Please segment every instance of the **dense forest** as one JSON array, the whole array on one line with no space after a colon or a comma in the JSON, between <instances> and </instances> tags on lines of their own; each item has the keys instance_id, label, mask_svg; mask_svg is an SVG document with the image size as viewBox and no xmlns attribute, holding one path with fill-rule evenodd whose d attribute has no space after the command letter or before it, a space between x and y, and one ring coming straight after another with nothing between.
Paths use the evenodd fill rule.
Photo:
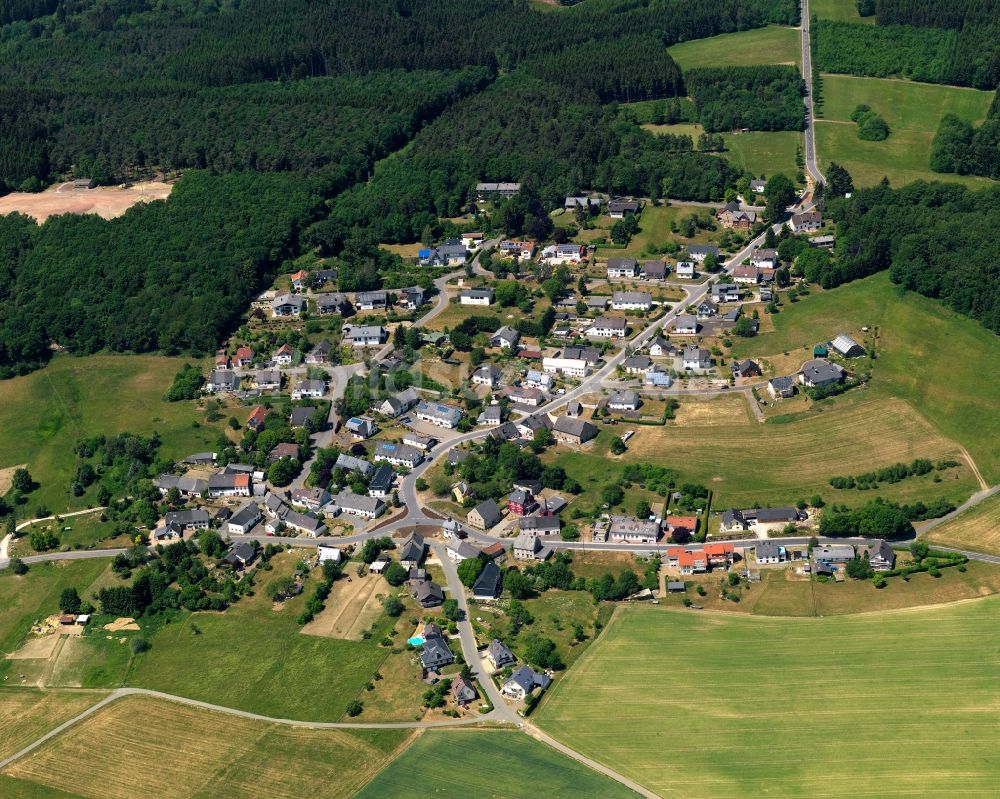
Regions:
<instances>
[{"instance_id":1,"label":"dense forest","mask_svg":"<svg viewBox=\"0 0 1000 799\"><path fill-rule=\"evenodd\" d=\"M797 68L793 66L748 66L692 69L685 73L687 89L698 110L699 120L707 132L720 132L743 128L762 131L803 130L805 125L803 97L805 84Z\"/></svg>"},{"instance_id":2,"label":"dense forest","mask_svg":"<svg viewBox=\"0 0 1000 799\"><path fill-rule=\"evenodd\" d=\"M916 26L959 29L997 23L1000 19L1000 0L949 0L945 3L938 0L876 0L875 7L876 20L879 25L894 24L904 24Z\"/></svg>"},{"instance_id":3,"label":"dense forest","mask_svg":"<svg viewBox=\"0 0 1000 799\"><path fill-rule=\"evenodd\" d=\"M872 77L903 77L918 81L993 89L1000 83L1000 25L971 26L958 30L949 28L919 27L903 24L887 24L869 25L843 22L815 21L812 27L815 66L821 71Z\"/></svg>"},{"instance_id":4,"label":"dense forest","mask_svg":"<svg viewBox=\"0 0 1000 799\"><path fill-rule=\"evenodd\" d=\"M989 119L982 125L976 128L951 113L942 118L933 143L930 164L931 169L937 172L977 175L1000 180L1000 119L996 113L996 100Z\"/></svg>"},{"instance_id":5,"label":"dense forest","mask_svg":"<svg viewBox=\"0 0 1000 799\"><path fill-rule=\"evenodd\" d=\"M956 311L978 320L987 328L1000 334L1000 266L995 255L1000 249L1000 186L974 192L958 184L915 182L895 191L886 184L855 191L852 197L830 200L827 211L837 224L839 259L831 262L817 278L825 288L888 269L892 280L910 290L939 299Z\"/></svg>"}]
</instances>

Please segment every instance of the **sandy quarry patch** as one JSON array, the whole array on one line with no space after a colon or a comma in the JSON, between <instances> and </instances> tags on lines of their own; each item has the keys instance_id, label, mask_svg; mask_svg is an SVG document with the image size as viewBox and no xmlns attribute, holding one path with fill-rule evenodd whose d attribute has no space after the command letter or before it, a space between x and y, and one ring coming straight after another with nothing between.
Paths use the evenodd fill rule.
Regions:
<instances>
[{"instance_id":1,"label":"sandy quarry patch","mask_svg":"<svg viewBox=\"0 0 1000 799\"><path fill-rule=\"evenodd\" d=\"M388 593L388 585L381 576L369 573L362 578L352 575L349 581L346 577L335 583L323 611L301 629L301 633L305 634L352 640L362 640L362 633L369 628L381 611L381 601L378 595Z\"/></svg>"},{"instance_id":2,"label":"sandy quarry patch","mask_svg":"<svg viewBox=\"0 0 1000 799\"><path fill-rule=\"evenodd\" d=\"M12 486L13 473L20 468L26 468L26 464L18 464L20 465L0 468L0 496L7 494L10 490Z\"/></svg>"},{"instance_id":3,"label":"sandy quarry patch","mask_svg":"<svg viewBox=\"0 0 1000 799\"><path fill-rule=\"evenodd\" d=\"M88 190L74 189L71 183L63 183L39 193L13 192L0 198L0 214L19 212L29 216L42 223L50 216L69 213L77 214L92 213L108 220L117 217L139 202L150 202L168 197L172 188L170 184L156 181L133 184L130 188L110 187L99 187Z\"/></svg>"},{"instance_id":4,"label":"sandy quarry patch","mask_svg":"<svg viewBox=\"0 0 1000 799\"><path fill-rule=\"evenodd\" d=\"M135 631L139 631L140 629L139 625L130 617L121 617L110 623L104 625L103 629L112 632L127 631L125 630Z\"/></svg>"}]
</instances>

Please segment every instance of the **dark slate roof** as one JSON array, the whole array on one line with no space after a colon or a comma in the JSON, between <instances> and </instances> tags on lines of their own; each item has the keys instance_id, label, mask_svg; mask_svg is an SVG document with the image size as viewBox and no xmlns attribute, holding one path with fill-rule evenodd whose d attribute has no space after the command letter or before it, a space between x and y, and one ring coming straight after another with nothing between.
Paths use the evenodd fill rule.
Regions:
<instances>
[{"instance_id":1,"label":"dark slate roof","mask_svg":"<svg viewBox=\"0 0 1000 799\"><path fill-rule=\"evenodd\" d=\"M473 586L473 592L474 596L487 596L498 597L500 593L502 584L502 575L500 570L493 561L489 561L485 566Z\"/></svg>"}]
</instances>

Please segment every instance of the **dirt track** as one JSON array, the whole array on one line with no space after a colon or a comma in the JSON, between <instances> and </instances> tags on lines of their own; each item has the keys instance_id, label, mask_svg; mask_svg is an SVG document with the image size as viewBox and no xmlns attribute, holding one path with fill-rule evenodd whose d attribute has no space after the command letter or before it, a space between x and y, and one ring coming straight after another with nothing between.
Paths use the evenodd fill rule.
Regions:
<instances>
[{"instance_id":1,"label":"dirt track","mask_svg":"<svg viewBox=\"0 0 1000 799\"><path fill-rule=\"evenodd\" d=\"M42 223L50 216L69 213L77 214L90 213L109 219L122 215L129 208L140 202L148 202L169 197L172 186L161 182L135 183L131 188L99 187L88 190L73 189L71 183L64 183L40 193L28 193L16 192L0 197L0 214L19 212L29 216Z\"/></svg>"}]
</instances>

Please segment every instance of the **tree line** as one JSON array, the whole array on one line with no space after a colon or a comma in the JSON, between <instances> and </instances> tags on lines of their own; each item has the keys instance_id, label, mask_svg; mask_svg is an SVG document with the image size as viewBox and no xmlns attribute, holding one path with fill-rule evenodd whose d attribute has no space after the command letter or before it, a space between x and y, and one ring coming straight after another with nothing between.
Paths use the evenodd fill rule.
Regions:
<instances>
[{"instance_id":1,"label":"tree line","mask_svg":"<svg viewBox=\"0 0 1000 799\"><path fill-rule=\"evenodd\" d=\"M930 160L930 168L937 172L981 176L1000 180L1000 117L995 113L996 101L989 118L977 128L953 114L946 114L941 120L933 142Z\"/></svg>"},{"instance_id":2,"label":"tree line","mask_svg":"<svg viewBox=\"0 0 1000 799\"><path fill-rule=\"evenodd\" d=\"M957 184L914 182L894 191L885 180L878 186L854 191L852 197L829 200L828 213L836 221L839 259L830 262L819 280L825 288L888 269L892 280L906 289L938 299L957 312L978 320L987 328L1000 334L1000 276L995 255L1000 248L1000 185L974 191Z\"/></svg>"},{"instance_id":3,"label":"tree line","mask_svg":"<svg viewBox=\"0 0 1000 799\"><path fill-rule=\"evenodd\" d=\"M805 126L803 97L805 84L796 66L769 66L726 67L691 69L684 74L687 88L697 107L700 121L706 131L717 132L745 128L764 131L803 130Z\"/></svg>"}]
</instances>

